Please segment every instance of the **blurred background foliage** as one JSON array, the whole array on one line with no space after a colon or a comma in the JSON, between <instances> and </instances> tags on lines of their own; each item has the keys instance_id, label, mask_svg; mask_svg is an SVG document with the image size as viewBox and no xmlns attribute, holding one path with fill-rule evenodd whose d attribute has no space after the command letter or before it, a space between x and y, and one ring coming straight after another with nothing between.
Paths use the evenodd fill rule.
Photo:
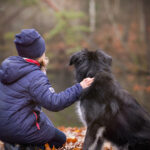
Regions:
<instances>
[{"instance_id":1,"label":"blurred background foliage","mask_svg":"<svg viewBox=\"0 0 150 150\"><path fill-rule=\"evenodd\" d=\"M7 57L11 55L17 55L13 41L16 33L20 32L21 29L26 28L36 28L46 40L47 54L50 60L47 71L49 79L51 83L57 92L64 90L75 82L74 81L73 68L68 65L70 55L74 52L78 51L84 48L87 48L91 50L102 49L113 57L113 71L117 79L125 89L127 89L150 113L150 102L149 98L150 94L150 14L150 0L81 0L38 0L0 0L0 63ZM74 105L60 112L55 113L44 110L54 123L57 126L63 125L68 126L81 126L81 124L78 120L75 111L75 107Z\"/></svg>"}]
</instances>

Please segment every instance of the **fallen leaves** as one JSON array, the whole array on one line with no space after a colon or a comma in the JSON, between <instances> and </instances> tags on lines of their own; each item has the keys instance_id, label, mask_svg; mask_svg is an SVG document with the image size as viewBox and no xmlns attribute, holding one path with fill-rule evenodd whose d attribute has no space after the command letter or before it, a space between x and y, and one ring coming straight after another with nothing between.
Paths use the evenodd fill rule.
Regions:
<instances>
[{"instance_id":1,"label":"fallen leaves","mask_svg":"<svg viewBox=\"0 0 150 150\"><path fill-rule=\"evenodd\" d=\"M76 128L78 127L73 128L69 127L67 128L63 127L59 127L58 129L65 133L67 137L66 143L64 144L62 148L59 148L57 149L54 147L51 149L48 144L45 144L45 146L46 150L82 150L82 148L84 140L86 129L87 128Z\"/></svg>"},{"instance_id":2,"label":"fallen leaves","mask_svg":"<svg viewBox=\"0 0 150 150\"><path fill-rule=\"evenodd\" d=\"M64 146L62 147L64 148L60 148L57 150L82 150L82 148L83 144L86 131L86 128L82 127L84 128L79 128L75 127L73 128L69 127L67 128L63 127L59 127L59 131L60 130L66 134L67 138L67 140Z\"/></svg>"},{"instance_id":3,"label":"fallen leaves","mask_svg":"<svg viewBox=\"0 0 150 150\"><path fill-rule=\"evenodd\" d=\"M68 138L67 141L67 143L72 143L70 142L75 143L77 142L77 138Z\"/></svg>"},{"instance_id":4,"label":"fallen leaves","mask_svg":"<svg viewBox=\"0 0 150 150\"><path fill-rule=\"evenodd\" d=\"M62 148L57 149L53 147L52 149L48 149L48 146L49 145L45 145L47 148L46 150L82 150L84 140L86 131L86 128L82 127L84 128L79 128L75 127L73 128L69 127L67 128L63 127L59 127L59 131L60 130L65 133L67 137L67 141L66 142ZM105 142L107 143L104 143L103 148L103 150L116 150L114 149L113 148L109 142Z\"/></svg>"},{"instance_id":5,"label":"fallen leaves","mask_svg":"<svg viewBox=\"0 0 150 150\"><path fill-rule=\"evenodd\" d=\"M63 127L59 127L58 129L65 133L67 137L67 141L66 142L63 146L64 147L56 149L53 145L53 148L51 148L50 149L49 144L45 144L45 150L82 150L84 140L86 131L86 128L85 127L79 128L75 127L73 128L69 127L67 128ZM107 143L104 143L103 148L103 150L115 150L113 146L113 149L111 145L109 142L105 142ZM1 146L3 146L3 143L1 142L0 141L0 150L4 150L5 149L1 149L2 148Z\"/></svg>"},{"instance_id":6,"label":"fallen leaves","mask_svg":"<svg viewBox=\"0 0 150 150\"><path fill-rule=\"evenodd\" d=\"M45 146L45 150L51 150L51 148L50 148L48 143L46 143Z\"/></svg>"}]
</instances>

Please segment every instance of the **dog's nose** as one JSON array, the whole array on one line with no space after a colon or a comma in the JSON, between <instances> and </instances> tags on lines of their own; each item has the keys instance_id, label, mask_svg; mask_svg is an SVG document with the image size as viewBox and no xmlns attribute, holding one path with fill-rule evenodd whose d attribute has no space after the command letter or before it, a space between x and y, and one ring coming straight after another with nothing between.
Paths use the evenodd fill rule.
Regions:
<instances>
[{"instance_id":1,"label":"dog's nose","mask_svg":"<svg viewBox=\"0 0 150 150\"><path fill-rule=\"evenodd\" d=\"M87 75L87 76L92 78L93 76L94 78L94 74L91 72L90 71Z\"/></svg>"}]
</instances>

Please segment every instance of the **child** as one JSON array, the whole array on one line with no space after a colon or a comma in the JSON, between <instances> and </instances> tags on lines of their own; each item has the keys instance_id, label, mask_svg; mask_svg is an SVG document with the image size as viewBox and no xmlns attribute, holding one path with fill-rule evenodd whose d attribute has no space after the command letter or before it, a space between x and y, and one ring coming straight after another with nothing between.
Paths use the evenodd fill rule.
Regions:
<instances>
[{"instance_id":1,"label":"child","mask_svg":"<svg viewBox=\"0 0 150 150\"><path fill-rule=\"evenodd\" d=\"M12 56L3 61L1 65L0 72L0 140L13 144L32 145L42 145L46 143L49 143L51 147L55 146L56 148L61 147L66 141L66 137L64 133L57 129L44 113L41 110L41 106L51 111L58 111L62 110L77 101L83 89L89 87L93 81L92 77L84 79L81 83L78 83L67 89L57 94L51 86L47 77L45 74L46 59L45 54L45 41L38 32L34 29L24 29L20 33L16 35L14 40L19 56Z\"/></svg>"}]
</instances>

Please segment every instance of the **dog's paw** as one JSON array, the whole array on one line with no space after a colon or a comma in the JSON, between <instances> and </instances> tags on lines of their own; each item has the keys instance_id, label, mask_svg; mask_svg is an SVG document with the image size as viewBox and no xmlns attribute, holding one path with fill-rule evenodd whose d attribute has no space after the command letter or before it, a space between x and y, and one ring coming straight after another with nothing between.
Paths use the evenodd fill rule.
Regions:
<instances>
[{"instance_id":1,"label":"dog's paw","mask_svg":"<svg viewBox=\"0 0 150 150\"><path fill-rule=\"evenodd\" d=\"M107 148L109 147L104 147L104 149L102 150L113 150L112 147Z\"/></svg>"},{"instance_id":2,"label":"dog's paw","mask_svg":"<svg viewBox=\"0 0 150 150\"><path fill-rule=\"evenodd\" d=\"M0 141L0 150L4 150L4 143Z\"/></svg>"},{"instance_id":3,"label":"dog's paw","mask_svg":"<svg viewBox=\"0 0 150 150\"><path fill-rule=\"evenodd\" d=\"M103 150L113 150L112 146L110 142L105 142L103 146Z\"/></svg>"},{"instance_id":4,"label":"dog's paw","mask_svg":"<svg viewBox=\"0 0 150 150\"><path fill-rule=\"evenodd\" d=\"M102 150L119 150L119 148L118 148L110 142L104 142Z\"/></svg>"}]
</instances>

